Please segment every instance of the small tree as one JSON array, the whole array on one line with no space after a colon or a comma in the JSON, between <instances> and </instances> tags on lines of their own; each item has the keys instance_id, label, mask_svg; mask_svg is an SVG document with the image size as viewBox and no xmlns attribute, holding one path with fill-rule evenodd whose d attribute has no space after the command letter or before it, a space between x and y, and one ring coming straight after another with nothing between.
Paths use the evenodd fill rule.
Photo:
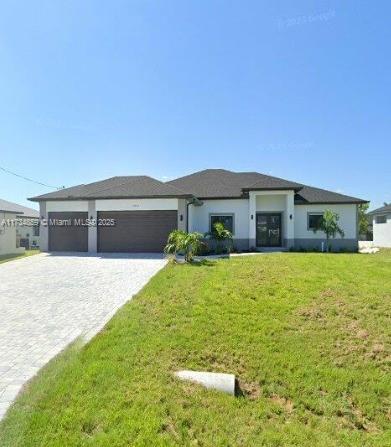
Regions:
<instances>
[{"instance_id":1,"label":"small tree","mask_svg":"<svg viewBox=\"0 0 391 447\"><path fill-rule=\"evenodd\" d=\"M335 238L338 233L342 237L344 237L344 233L343 229L339 227L338 223L339 219L339 215L328 208L324 213L320 222L318 228L314 229L314 233L319 230L324 232L326 236L327 242L327 251L330 252L331 250L331 243L330 239Z\"/></svg>"},{"instance_id":2,"label":"small tree","mask_svg":"<svg viewBox=\"0 0 391 447\"><path fill-rule=\"evenodd\" d=\"M182 230L173 230L169 235L168 239L167 244L164 249L165 254L173 254L174 256L178 254L183 254L185 258L185 262L191 262L195 254L197 254L203 245L202 239L203 235L200 233L195 232L191 233L188 233Z\"/></svg>"},{"instance_id":3,"label":"small tree","mask_svg":"<svg viewBox=\"0 0 391 447\"><path fill-rule=\"evenodd\" d=\"M216 222L213 226L212 231L208 233L205 234L205 237L210 238L216 241L216 253L220 253L223 251L224 243L228 241L229 241L229 244L228 251L230 251L232 243L232 234L229 230L224 227L224 224L220 222Z\"/></svg>"}]
</instances>

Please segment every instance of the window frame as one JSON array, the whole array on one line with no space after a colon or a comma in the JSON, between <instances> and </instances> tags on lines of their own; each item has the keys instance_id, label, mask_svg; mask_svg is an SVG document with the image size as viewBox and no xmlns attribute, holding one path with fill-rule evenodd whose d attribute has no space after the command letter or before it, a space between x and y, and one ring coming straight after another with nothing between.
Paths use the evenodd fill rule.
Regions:
<instances>
[{"instance_id":1,"label":"window frame","mask_svg":"<svg viewBox=\"0 0 391 447\"><path fill-rule=\"evenodd\" d=\"M378 214L380 215L376 215L375 222L380 225L387 224L387 214ZM384 221L380 222L377 220L380 218L384 218Z\"/></svg>"},{"instance_id":2,"label":"window frame","mask_svg":"<svg viewBox=\"0 0 391 447\"><path fill-rule=\"evenodd\" d=\"M40 225L38 224L33 226L33 237L39 237L40 235Z\"/></svg>"},{"instance_id":3,"label":"window frame","mask_svg":"<svg viewBox=\"0 0 391 447\"><path fill-rule=\"evenodd\" d=\"M211 212L213 213L209 213L209 232L212 232L212 217L222 217L220 216L227 217L232 217L232 235L236 234L235 233L235 213L227 212L217 213Z\"/></svg>"},{"instance_id":4,"label":"window frame","mask_svg":"<svg viewBox=\"0 0 391 447\"><path fill-rule=\"evenodd\" d=\"M319 230L316 228L310 227L310 216L316 215L319 216L323 216L324 214L324 212L307 212L307 230L310 231Z\"/></svg>"}]
</instances>

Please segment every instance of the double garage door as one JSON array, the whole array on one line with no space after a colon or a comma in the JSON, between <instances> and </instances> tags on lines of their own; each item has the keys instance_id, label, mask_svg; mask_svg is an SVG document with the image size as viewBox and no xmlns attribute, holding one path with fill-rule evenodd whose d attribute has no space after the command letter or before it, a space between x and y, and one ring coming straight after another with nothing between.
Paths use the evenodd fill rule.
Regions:
<instances>
[{"instance_id":1,"label":"double garage door","mask_svg":"<svg viewBox=\"0 0 391 447\"><path fill-rule=\"evenodd\" d=\"M170 232L177 228L177 210L156 210L154 211L106 211L98 212L97 248L99 252L162 252ZM48 214L49 219L68 220L72 224L63 226L55 225L49 225L49 251L75 251L84 252L88 251L88 227L84 225L74 225L76 218L76 222L85 221L89 214L81 212L56 212Z\"/></svg>"}]
</instances>

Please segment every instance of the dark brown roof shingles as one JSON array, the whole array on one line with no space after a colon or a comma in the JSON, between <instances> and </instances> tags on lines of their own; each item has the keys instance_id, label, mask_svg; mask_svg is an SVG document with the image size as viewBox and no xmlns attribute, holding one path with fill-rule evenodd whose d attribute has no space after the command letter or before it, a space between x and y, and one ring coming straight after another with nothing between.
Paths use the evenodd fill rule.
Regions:
<instances>
[{"instance_id":1,"label":"dark brown roof shingles","mask_svg":"<svg viewBox=\"0 0 391 447\"><path fill-rule=\"evenodd\" d=\"M146 197L188 197L189 195L175 187L159 181L147 176L129 176L127 177L115 177L100 181L84 185L80 185L73 187L60 190L32 198L33 201L50 200L95 199L122 198L130 198L135 197L139 198Z\"/></svg>"},{"instance_id":2,"label":"dark brown roof shingles","mask_svg":"<svg viewBox=\"0 0 391 447\"><path fill-rule=\"evenodd\" d=\"M178 197L195 197L201 199L234 198L246 198L250 190L295 190L295 204L326 203L365 203L366 201L356 198L313 187L255 172L234 172L222 169L207 169L165 183L147 176L134 176L114 177L104 180L84 185L80 185L35 197L29 200L37 201L48 200L104 199L117 198Z\"/></svg>"}]
</instances>

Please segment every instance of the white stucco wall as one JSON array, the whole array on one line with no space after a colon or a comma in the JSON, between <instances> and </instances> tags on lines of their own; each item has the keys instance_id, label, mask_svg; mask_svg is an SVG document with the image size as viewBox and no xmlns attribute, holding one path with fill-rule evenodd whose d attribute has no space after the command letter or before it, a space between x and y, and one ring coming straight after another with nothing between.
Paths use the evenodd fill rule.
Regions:
<instances>
[{"instance_id":1,"label":"white stucco wall","mask_svg":"<svg viewBox=\"0 0 391 447\"><path fill-rule=\"evenodd\" d=\"M12 225L7 225L6 221L11 220L9 221L16 220L16 214L0 212L0 255L19 253L23 252L25 248L17 248L16 239L16 226Z\"/></svg>"},{"instance_id":2,"label":"white stucco wall","mask_svg":"<svg viewBox=\"0 0 391 447\"><path fill-rule=\"evenodd\" d=\"M18 226L16 231L18 239L19 238L25 238L29 239L30 243L31 247L35 241L35 245L39 245L39 234L38 236L34 236L35 230L34 226L21 223L23 224ZM27 222L32 219L26 218L23 218L23 216L19 216L19 217L22 221L26 219ZM38 223L38 218L37 221Z\"/></svg>"},{"instance_id":3,"label":"white stucco wall","mask_svg":"<svg viewBox=\"0 0 391 447\"><path fill-rule=\"evenodd\" d=\"M387 223L381 224L376 222L376 216L374 216L373 223L373 242L375 246L380 247L391 247L391 214L387 214Z\"/></svg>"},{"instance_id":4,"label":"white stucco wall","mask_svg":"<svg viewBox=\"0 0 391 447\"><path fill-rule=\"evenodd\" d=\"M284 212L286 207L286 194L278 194L274 195L256 195L256 212Z\"/></svg>"},{"instance_id":5,"label":"white stucco wall","mask_svg":"<svg viewBox=\"0 0 391 447\"><path fill-rule=\"evenodd\" d=\"M66 211L81 212L88 212L88 201L80 201L82 200L76 201L67 200L65 201L46 201L46 212L61 212Z\"/></svg>"},{"instance_id":6,"label":"white stucco wall","mask_svg":"<svg viewBox=\"0 0 391 447\"><path fill-rule=\"evenodd\" d=\"M340 219L339 222L340 227L344 230L345 234L344 239L357 239L357 209L355 204L341 204L339 205L323 204L318 205L295 205L294 222L294 230L295 238L312 239L322 239L325 237L323 232L319 231L315 233L311 230L308 230L307 219L308 213L323 213L327 208L339 214Z\"/></svg>"},{"instance_id":7,"label":"white stucco wall","mask_svg":"<svg viewBox=\"0 0 391 447\"><path fill-rule=\"evenodd\" d=\"M123 199L101 200L96 200L96 211L125 211L138 210L142 211L159 210L178 210L178 199L174 198L162 198L160 199Z\"/></svg>"},{"instance_id":8,"label":"white stucco wall","mask_svg":"<svg viewBox=\"0 0 391 447\"><path fill-rule=\"evenodd\" d=\"M161 199L120 199L92 200L96 205L96 211L120 211L143 210L178 210L178 199L174 198L163 198ZM53 212L71 211L75 212L88 212L88 205L90 201L86 200L74 201L68 200L66 201L46 201L46 212Z\"/></svg>"},{"instance_id":9,"label":"white stucco wall","mask_svg":"<svg viewBox=\"0 0 391 447\"><path fill-rule=\"evenodd\" d=\"M234 239L248 239L249 235L249 227L248 223L249 209L249 201L246 199L229 199L225 200L204 200L202 206L189 205L189 231L197 231L203 233L210 231L209 224L210 219L209 216L214 213L221 214L225 213L230 214L234 214Z\"/></svg>"}]
</instances>

